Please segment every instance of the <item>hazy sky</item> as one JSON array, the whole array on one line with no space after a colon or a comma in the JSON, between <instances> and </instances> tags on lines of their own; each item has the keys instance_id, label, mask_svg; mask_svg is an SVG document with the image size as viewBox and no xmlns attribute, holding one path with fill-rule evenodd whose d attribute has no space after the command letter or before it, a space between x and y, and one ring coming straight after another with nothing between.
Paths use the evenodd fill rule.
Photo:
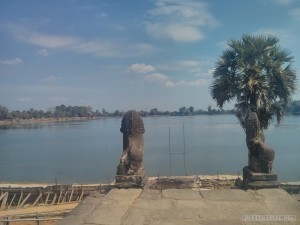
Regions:
<instances>
[{"instance_id":1,"label":"hazy sky","mask_svg":"<svg viewBox=\"0 0 300 225\"><path fill-rule=\"evenodd\" d=\"M253 34L272 34L279 37L281 46L290 50L295 57L294 67L297 72L299 81L300 63L300 0L159 0L0 0L0 104L12 110L33 108L46 110L47 108L62 104L69 105L92 106L93 110L104 108L108 111L133 109L140 110L150 109L156 107L161 110L177 110L182 106L206 109L211 104L215 106L209 92L214 64L226 46L226 41L232 38L239 39L244 33ZM300 89L298 81L298 91L294 98L300 100Z\"/></svg>"}]
</instances>

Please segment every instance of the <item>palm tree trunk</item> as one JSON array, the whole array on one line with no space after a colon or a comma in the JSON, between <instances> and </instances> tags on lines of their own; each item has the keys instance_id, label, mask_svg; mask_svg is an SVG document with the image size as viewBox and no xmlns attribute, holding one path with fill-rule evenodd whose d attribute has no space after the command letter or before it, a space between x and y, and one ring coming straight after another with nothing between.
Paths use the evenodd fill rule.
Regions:
<instances>
[{"instance_id":1,"label":"palm tree trunk","mask_svg":"<svg viewBox=\"0 0 300 225\"><path fill-rule=\"evenodd\" d=\"M257 98L255 93L251 93L250 98L250 104L251 110L252 112L256 112L257 114Z\"/></svg>"}]
</instances>

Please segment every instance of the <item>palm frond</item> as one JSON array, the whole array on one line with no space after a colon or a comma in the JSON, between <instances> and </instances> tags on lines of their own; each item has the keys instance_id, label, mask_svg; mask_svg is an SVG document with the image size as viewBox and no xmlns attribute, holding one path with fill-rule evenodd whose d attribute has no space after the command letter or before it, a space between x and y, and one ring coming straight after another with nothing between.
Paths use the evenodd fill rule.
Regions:
<instances>
[{"instance_id":1,"label":"palm frond","mask_svg":"<svg viewBox=\"0 0 300 225\"><path fill-rule=\"evenodd\" d=\"M242 124L246 113L250 110L254 110L258 113L259 119L263 128L267 128L275 114L280 122L280 115L284 114L285 107L290 100L292 95L296 89L296 73L293 69L291 64L294 59L290 51L283 49L278 45L279 39L271 35L257 35L259 36L244 34L240 40L231 39L227 43L229 48L224 51L217 62L215 70L213 74L214 80L210 88L211 95L219 107L223 107L224 103L236 99L237 102L235 106L237 112L237 116ZM279 108L278 99L281 103Z\"/></svg>"}]
</instances>

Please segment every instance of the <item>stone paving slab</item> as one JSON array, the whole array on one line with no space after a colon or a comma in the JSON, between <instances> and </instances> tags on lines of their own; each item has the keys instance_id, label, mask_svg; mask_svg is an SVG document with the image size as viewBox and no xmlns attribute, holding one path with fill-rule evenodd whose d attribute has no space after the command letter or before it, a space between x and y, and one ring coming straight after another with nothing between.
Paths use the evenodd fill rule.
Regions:
<instances>
[{"instance_id":1,"label":"stone paving slab","mask_svg":"<svg viewBox=\"0 0 300 225\"><path fill-rule=\"evenodd\" d=\"M123 217L125 216L128 210L131 205L139 196L142 190L143 189L112 189L107 195L105 200L102 201L93 211L85 220L86 225L87 224L112 225L117 225L122 224Z\"/></svg>"},{"instance_id":2,"label":"stone paving slab","mask_svg":"<svg viewBox=\"0 0 300 225\"><path fill-rule=\"evenodd\" d=\"M258 192L256 193L261 196L264 200L265 205L271 210L272 214L283 215L296 215L299 221L300 221L300 203L296 201L295 200L292 196L288 194L284 191L280 189L264 189L256 191Z\"/></svg>"},{"instance_id":3,"label":"stone paving slab","mask_svg":"<svg viewBox=\"0 0 300 225\"><path fill-rule=\"evenodd\" d=\"M144 189L141 193L140 198L142 199L146 199L155 200L161 198L162 194L162 191L161 190L153 189Z\"/></svg>"},{"instance_id":4,"label":"stone paving slab","mask_svg":"<svg viewBox=\"0 0 300 225\"><path fill-rule=\"evenodd\" d=\"M255 191L252 190L246 191L235 189L205 190L177 189L156 190L152 189L113 189L104 197L95 196L86 198L80 205L61 221L60 225L64 225L68 224L75 225L157 225L161 224L166 225L266 225L300 225L300 203L298 202L282 189L266 189ZM298 219L295 221L251 221L243 219L245 215L294 215Z\"/></svg>"},{"instance_id":5,"label":"stone paving slab","mask_svg":"<svg viewBox=\"0 0 300 225\"><path fill-rule=\"evenodd\" d=\"M131 204L136 198L138 198L142 191L142 189L113 189L106 195L106 199L107 198L118 201L118 202L122 202Z\"/></svg>"},{"instance_id":6,"label":"stone paving slab","mask_svg":"<svg viewBox=\"0 0 300 225\"><path fill-rule=\"evenodd\" d=\"M231 202L235 201L242 202L253 202L256 200L254 199L253 198L252 191L250 190L246 191L238 189L217 189L215 190L200 190L200 192L204 199L218 201L227 201Z\"/></svg>"},{"instance_id":7,"label":"stone paving slab","mask_svg":"<svg viewBox=\"0 0 300 225\"><path fill-rule=\"evenodd\" d=\"M160 209L162 210L165 209L175 208L178 202L172 199L164 199L150 200L146 200L146 201L143 199L137 199L134 205L134 207L139 208L151 210Z\"/></svg>"},{"instance_id":8,"label":"stone paving slab","mask_svg":"<svg viewBox=\"0 0 300 225\"><path fill-rule=\"evenodd\" d=\"M165 189L167 190L162 190L162 197L164 198L175 199L179 200L180 199L192 199L197 200L202 199L202 197L199 192L198 190L186 189Z\"/></svg>"},{"instance_id":9,"label":"stone paving slab","mask_svg":"<svg viewBox=\"0 0 300 225\"><path fill-rule=\"evenodd\" d=\"M267 215L271 214L271 211L262 205L260 204L255 203L250 204L246 202L224 202L208 201L206 205L205 206L198 209L200 213L200 217L207 220L212 219L222 219L226 220L231 219L240 219L245 215L256 215L258 214Z\"/></svg>"},{"instance_id":10,"label":"stone paving slab","mask_svg":"<svg viewBox=\"0 0 300 225\"><path fill-rule=\"evenodd\" d=\"M85 219L90 213L90 212L94 210L95 207L101 203L105 195L101 194L97 192L94 192L92 193L82 201L81 201L79 205L75 208L61 221L60 221L59 225L84 225Z\"/></svg>"}]
</instances>

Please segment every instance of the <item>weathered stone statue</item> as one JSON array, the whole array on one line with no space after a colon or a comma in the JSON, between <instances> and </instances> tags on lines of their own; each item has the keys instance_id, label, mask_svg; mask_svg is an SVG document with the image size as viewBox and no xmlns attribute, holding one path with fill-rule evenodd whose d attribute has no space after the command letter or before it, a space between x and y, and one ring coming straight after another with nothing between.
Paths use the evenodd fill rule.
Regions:
<instances>
[{"instance_id":1,"label":"weathered stone statue","mask_svg":"<svg viewBox=\"0 0 300 225\"><path fill-rule=\"evenodd\" d=\"M272 173L272 164L274 160L275 154L274 150L270 148L264 143L265 139L264 136L262 128L261 130L260 122L258 118L257 113L252 111L248 115L245 121L244 125L246 133L246 139L248 150L248 166L243 168L243 174L244 186L252 188L268 188L277 187L280 185L277 181L277 174Z\"/></svg>"},{"instance_id":2,"label":"weathered stone statue","mask_svg":"<svg viewBox=\"0 0 300 225\"><path fill-rule=\"evenodd\" d=\"M144 139L143 134L145 131L143 121L139 114L134 110L130 110L123 116L120 130L123 134L123 152L117 170L116 182L120 187L126 186L130 187L131 186L140 186L145 176L145 173L143 164L144 148Z\"/></svg>"},{"instance_id":3,"label":"weathered stone statue","mask_svg":"<svg viewBox=\"0 0 300 225\"><path fill-rule=\"evenodd\" d=\"M274 150L270 148L266 145L264 143L265 140L263 132L260 126L260 123L256 112L250 112L246 120L245 128L246 132L246 139L247 145L249 152L249 161L248 163L250 168L255 172L270 173L272 170L272 165L274 158L275 154Z\"/></svg>"}]
</instances>

